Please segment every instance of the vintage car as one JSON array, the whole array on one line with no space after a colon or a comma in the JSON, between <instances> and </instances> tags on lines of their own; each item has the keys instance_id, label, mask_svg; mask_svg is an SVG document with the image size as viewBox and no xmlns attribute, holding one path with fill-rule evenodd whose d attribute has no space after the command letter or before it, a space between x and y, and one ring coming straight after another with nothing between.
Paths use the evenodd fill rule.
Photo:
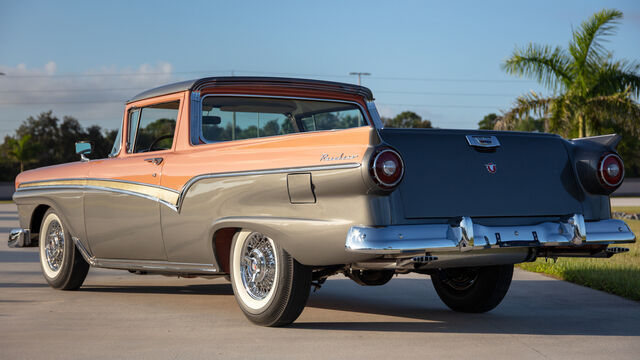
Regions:
<instances>
[{"instance_id":1,"label":"vintage car","mask_svg":"<svg viewBox=\"0 0 640 360\"><path fill-rule=\"evenodd\" d=\"M14 199L18 207L21 228L10 232L10 246L38 246L44 278L53 288L71 290L81 287L90 266L176 276L229 277L239 307L253 323L275 327L293 322L303 310L312 285L318 287L330 276L341 273L362 285L385 285L395 274L416 273L429 275L438 295L450 309L465 312L486 312L500 304L510 285L514 264L542 257L609 257L626 249L609 245L635 242L635 236L623 221L611 219L609 196L623 181L623 164L615 149L620 137L613 135L567 140L553 134L464 130L384 128L369 89L349 84L299 79L243 77L214 77L170 84L141 93L126 103L120 130L109 158L89 160L90 143L75 144L82 161L26 171L17 176Z\"/></svg>"}]
</instances>

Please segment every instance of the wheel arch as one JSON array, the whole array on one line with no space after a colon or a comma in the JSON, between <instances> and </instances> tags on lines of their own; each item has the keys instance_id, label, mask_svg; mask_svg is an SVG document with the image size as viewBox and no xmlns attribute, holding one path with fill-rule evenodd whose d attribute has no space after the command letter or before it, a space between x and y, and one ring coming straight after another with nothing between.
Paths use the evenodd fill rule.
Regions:
<instances>
[{"instance_id":1,"label":"wheel arch","mask_svg":"<svg viewBox=\"0 0 640 360\"><path fill-rule=\"evenodd\" d=\"M281 247L302 264L311 265L315 260L313 255L312 246L306 241L300 241L304 233L308 231L309 227L325 226L328 222L308 219L302 219L271 217L229 217L220 219L213 224L211 232L213 241L213 249L215 257L219 267L224 270L228 270L230 249L234 234L242 229L259 232L277 242Z\"/></svg>"},{"instance_id":2,"label":"wheel arch","mask_svg":"<svg viewBox=\"0 0 640 360\"><path fill-rule=\"evenodd\" d=\"M40 229L44 216L48 209L53 208L49 205L45 204L40 204L35 207L32 213L29 225L30 230L32 234L39 233Z\"/></svg>"}]
</instances>

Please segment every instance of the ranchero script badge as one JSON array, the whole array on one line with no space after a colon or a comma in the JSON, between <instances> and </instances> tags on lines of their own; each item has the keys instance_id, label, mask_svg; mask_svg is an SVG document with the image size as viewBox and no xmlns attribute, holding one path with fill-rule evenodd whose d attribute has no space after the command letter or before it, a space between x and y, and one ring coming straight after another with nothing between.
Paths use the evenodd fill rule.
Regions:
<instances>
[{"instance_id":1,"label":"ranchero script badge","mask_svg":"<svg viewBox=\"0 0 640 360\"><path fill-rule=\"evenodd\" d=\"M359 156L357 154L351 155L346 155L343 153L337 156L332 156L326 153L325 153L321 155L320 161L331 161L348 160L355 159Z\"/></svg>"},{"instance_id":2,"label":"ranchero script badge","mask_svg":"<svg viewBox=\"0 0 640 360\"><path fill-rule=\"evenodd\" d=\"M496 164L492 162L484 165L487 171L491 174L495 174L497 169Z\"/></svg>"}]
</instances>

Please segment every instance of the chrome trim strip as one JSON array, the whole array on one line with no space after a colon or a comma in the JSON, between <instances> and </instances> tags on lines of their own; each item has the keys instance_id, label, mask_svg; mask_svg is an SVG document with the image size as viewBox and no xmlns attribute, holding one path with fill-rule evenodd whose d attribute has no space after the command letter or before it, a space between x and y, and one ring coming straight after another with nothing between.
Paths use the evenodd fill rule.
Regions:
<instances>
[{"instance_id":1,"label":"chrome trim strip","mask_svg":"<svg viewBox=\"0 0 640 360\"><path fill-rule=\"evenodd\" d=\"M92 178L62 178L58 179L22 182L19 187L20 188L26 185L40 183L45 183L63 181L76 181L80 180L85 181L104 181L122 183L138 185L157 188L174 192L179 193L177 190L166 187L160 185L143 183L134 181L118 179L93 178Z\"/></svg>"},{"instance_id":2,"label":"chrome trim strip","mask_svg":"<svg viewBox=\"0 0 640 360\"><path fill-rule=\"evenodd\" d=\"M149 271L153 272L183 274L204 274L219 275L217 268L210 264L187 263L151 260L105 259L97 258L91 254L77 237L72 237L74 243L85 260L92 266L102 268Z\"/></svg>"},{"instance_id":3,"label":"chrome trim strip","mask_svg":"<svg viewBox=\"0 0 640 360\"><path fill-rule=\"evenodd\" d=\"M135 182L123 180L99 179L94 178L84 179L61 179L41 181L23 182L15 192L20 193L28 191L64 189L95 190L113 192L140 197L158 202L168 207L173 211L180 212L182 203L186 194L193 184L200 180L212 178L231 177L294 172L334 170L359 168L361 163L344 163L338 164L283 168L245 171L203 174L194 177L188 180L180 191L156 185ZM119 188L95 185L91 185L91 182L114 182L134 185L142 188L149 187L159 190L171 192L171 196L165 196L165 198L161 198L152 194Z\"/></svg>"},{"instance_id":4,"label":"chrome trim strip","mask_svg":"<svg viewBox=\"0 0 640 360\"><path fill-rule=\"evenodd\" d=\"M144 198L149 200L158 202L164 205L177 212L178 211L175 205L162 199L142 193L107 187L92 186L86 185L44 185L42 186L31 186L23 188L19 188L15 193L27 192L25 191L62 190L66 189L89 190L94 190L112 192L119 193L127 195L135 196Z\"/></svg>"},{"instance_id":5,"label":"chrome trim strip","mask_svg":"<svg viewBox=\"0 0 640 360\"><path fill-rule=\"evenodd\" d=\"M367 124L362 126L368 126L375 125L368 115L367 111L358 103L356 102L346 100L319 98L296 97L288 96L266 95L252 94L217 94L207 94L201 97L199 101L200 107L197 115L192 109L191 114L193 116L199 116L196 120L197 127L193 130L193 122L190 117L190 130L198 132L195 134L191 133L190 140L190 144L193 146L204 145L199 143L200 139L206 144L225 142L236 141L238 140L232 140L216 142L209 142L201 136L201 128L200 124L202 119L201 105L205 98L210 97L239 97L262 98L287 99L332 102L352 104L357 106L367 121ZM321 130L317 131L313 131L287 134L285 135L291 135L318 132L333 131L331 130ZM284 136L282 135L273 135L271 136L259 137L261 138L265 138L277 136ZM342 129L334 129L337 130L344 130Z\"/></svg>"},{"instance_id":6,"label":"chrome trim strip","mask_svg":"<svg viewBox=\"0 0 640 360\"><path fill-rule=\"evenodd\" d=\"M634 243L636 238L623 220L612 219L589 222L580 221L581 215L577 214L565 222L546 222L535 225L517 226L485 226L473 223L472 218L464 217L457 227L446 224L412 225L401 225L381 227L352 226L347 234L345 246L346 251L359 253L382 254L396 254L481 249L525 247L572 246L579 248L579 244L600 244ZM575 240L576 236L584 240L580 243Z\"/></svg>"},{"instance_id":7,"label":"chrome trim strip","mask_svg":"<svg viewBox=\"0 0 640 360\"><path fill-rule=\"evenodd\" d=\"M31 242L30 231L29 229L17 228L19 229L12 229L9 234L8 239L8 247L12 248L27 247L31 246Z\"/></svg>"},{"instance_id":8,"label":"chrome trim strip","mask_svg":"<svg viewBox=\"0 0 640 360\"><path fill-rule=\"evenodd\" d=\"M358 163L343 163L345 164L324 165L301 167L271 169L248 171L234 172L203 174L191 178L183 187L177 202L176 206L179 212L185 197L189 189L198 181L206 179L225 177L248 176L255 175L272 174L307 171L316 171L359 168L362 164Z\"/></svg>"}]
</instances>

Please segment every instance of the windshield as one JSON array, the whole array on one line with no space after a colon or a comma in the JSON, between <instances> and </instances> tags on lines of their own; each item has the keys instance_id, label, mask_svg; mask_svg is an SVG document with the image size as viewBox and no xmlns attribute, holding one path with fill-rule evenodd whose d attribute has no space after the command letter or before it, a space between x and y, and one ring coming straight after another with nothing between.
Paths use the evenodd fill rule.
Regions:
<instances>
[{"instance_id":1,"label":"windshield","mask_svg":"<svg viewBox=\"0 0 640 360\"><path fill-rule=\"evenodd\" d=\"M117 156L119 153L121 148L122 130L122 121L121 124L115 139L114 142L112 149L108 156L109 158Z\"/></svg>"}]
</instances>

